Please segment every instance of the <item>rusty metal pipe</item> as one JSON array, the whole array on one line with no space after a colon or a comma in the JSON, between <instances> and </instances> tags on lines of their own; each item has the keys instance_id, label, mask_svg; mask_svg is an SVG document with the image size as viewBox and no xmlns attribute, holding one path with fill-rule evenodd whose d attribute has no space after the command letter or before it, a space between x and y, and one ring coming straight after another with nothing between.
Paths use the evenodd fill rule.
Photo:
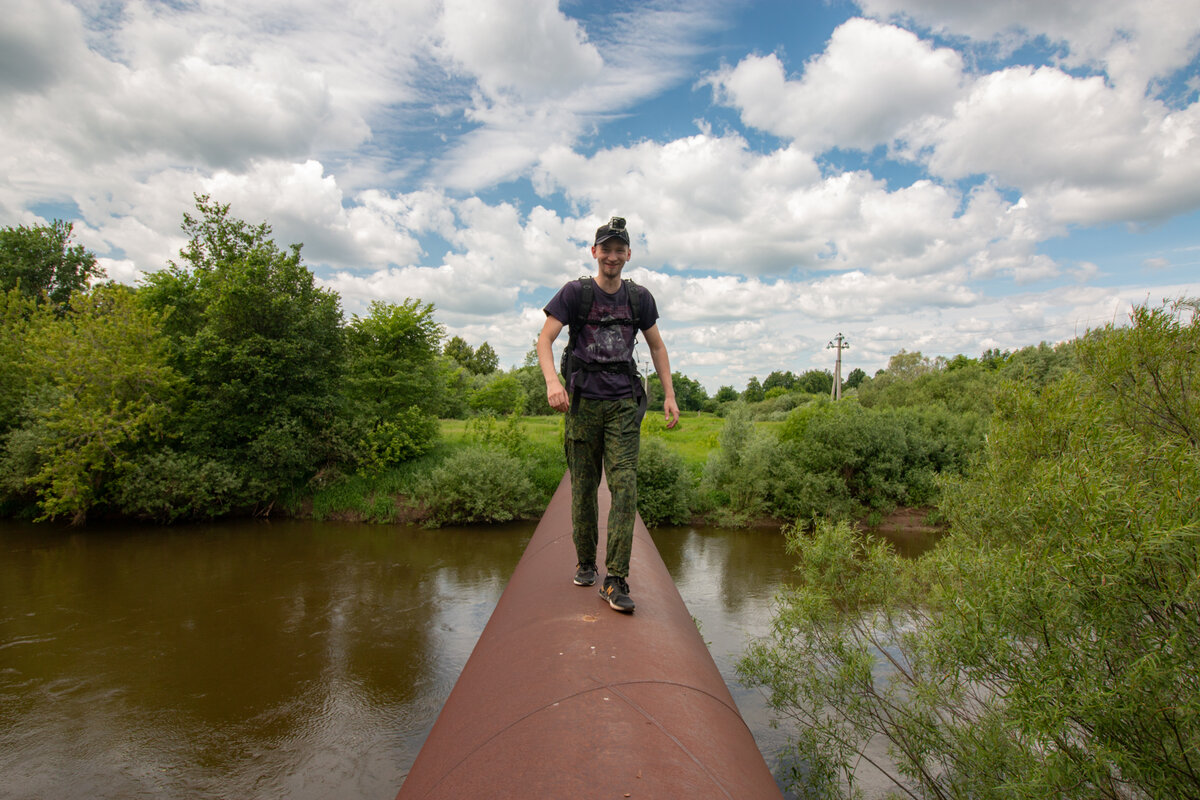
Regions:
<instances>
[{"instance_id":1,"label":"rusty metal pipe","mask_svg":"<svg viewBox=\"0 0 1200 800\"><path fill-rule=\"evenodd\" d=\"M781 794L640 517L636 520L629 581L637 609L631 616L612 611L594 588L574 586L575 553L571 535L569 480L564 477L400 790L397 800L488 798L732 798L781 798ZM605 547L605 521L610 498L602 481L600 493L601 555Z\"/></svg>"}]
</instances>

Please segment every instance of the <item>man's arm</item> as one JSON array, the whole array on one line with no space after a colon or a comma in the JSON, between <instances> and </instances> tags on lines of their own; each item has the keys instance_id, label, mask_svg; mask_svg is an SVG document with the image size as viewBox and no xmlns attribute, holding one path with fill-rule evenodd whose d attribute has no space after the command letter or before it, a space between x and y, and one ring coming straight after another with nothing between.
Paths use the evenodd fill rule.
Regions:
<instances>
[{"instance_id":1,"label":"man's arm","mask_svg":"<svg viewBox=\"0 0 1200 800\"><path fill-rule=\"evenodd\" d=\"M548 314L542 330L538 338L536 347L539 364L546 383L548 403L552 408L561 412L566 412L569 407L568 397L564 386L558 377L553 355L552 344L563 328L563 323L554 317Z\"/></svg>"},{"instance_id":2,"label":"man's arm","mask_svg":"<svg viewBox=\"0 0 1200 800\"><path fill-rule=\"evenodd\" d=\"M668 428L673 428L679 419L679 411L676 402L667 350L656 324L642 332L649 349L652 361L664 392L664 418Z\"/></svg>"}]
</instances>

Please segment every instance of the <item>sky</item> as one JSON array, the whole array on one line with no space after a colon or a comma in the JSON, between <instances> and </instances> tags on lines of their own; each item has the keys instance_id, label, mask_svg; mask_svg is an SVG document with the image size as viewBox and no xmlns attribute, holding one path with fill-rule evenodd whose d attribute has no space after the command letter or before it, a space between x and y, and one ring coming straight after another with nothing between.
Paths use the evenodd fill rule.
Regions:
<instances>
[{"instance_id":1,"label":"sky","mask_svg":"<svg viewBox=\"0 0 1200 800\"><path fill-rule=\"evenodd\" d=\"M493 346L504 368L522 364L544 322L543 306L565 281L596 271L588 251L595 228L614 214L628 218L633 255L625 274L654 293L672 367L714 391L783 370L834 369L834 337L844 335L843 376L857 367L872 375L900 350L944 357L1067 340L1110 322L1123 323L1134 305L1200 295L1200 0L652 0L648 2L531 0L0 0L0 227L68 220L111 278L131 285L179 257L182 215L206 194L249 223L268 222L281 248L296 242L320 284L338 292L346 317L366 314L370 301L432 303L447 335Z\"/></svg>"}]
</instances>

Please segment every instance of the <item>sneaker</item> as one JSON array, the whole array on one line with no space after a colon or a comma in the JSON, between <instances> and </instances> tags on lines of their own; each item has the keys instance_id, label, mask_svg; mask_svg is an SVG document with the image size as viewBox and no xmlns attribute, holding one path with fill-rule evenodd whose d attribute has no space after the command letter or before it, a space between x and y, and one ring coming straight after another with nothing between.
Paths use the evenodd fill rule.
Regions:
<instances>
[{"instance_id":1,"label":"sneaker","mask_svg":"<svg viewBox=\"0 0 1200 800\"><path fill-rule=\"evenodd\" d=\"M581 563L577 565L577 571L574 578L574 584L580 586L590 586L594 584L597 576L598 567L594 564L583 564Z\"/></svg>"},{"instance_id":2,"label":"sneaker","mask_svg":"<svg viewBox=\"0 0 1200 800\"><path fill-rule=\"evenodd\" d=\"M601 597L606 600L612 609L627 613L634 612L635 605L629 594L629 587L625 578L610 575L605 578L603 586L599 592Z\"/></svg>"}]
</instances>

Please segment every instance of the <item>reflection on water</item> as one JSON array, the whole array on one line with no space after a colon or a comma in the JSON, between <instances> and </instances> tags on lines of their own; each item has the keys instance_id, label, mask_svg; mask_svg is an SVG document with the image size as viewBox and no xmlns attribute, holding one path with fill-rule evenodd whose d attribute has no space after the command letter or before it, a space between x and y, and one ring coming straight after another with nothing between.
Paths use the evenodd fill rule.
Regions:
<instances>
[{"instance_id":1,"label":"reflection on water","mask_svg":"<svg viewBox=\"0 0 1200 800\"><path fill-rule=\"evenodd\" d=\"M6 797L327 798L393 798L533 532L533 524L431 531L407 527L289 521L227 523L210 526L64 531L0 522L0 793ZM733 667L749 638L767 632L774 594L791 573L782 537L776 532L682 528L655 530L656 544L770 764L784 737L770 727L762 696L735 683Z\"/></svg>"},{"instance_id":2,"label":"reflection on water","mask_svg":"<svg viewBox=\"0 0 1200 800\"><path fill-rule=\"evenodd\" d=\"M783 535L775 531L757 530L730 531L712 528L655 529L653 539L703 637L757 743L777 777L784 771L776 756L786 742L786 731L772 727L765 699L759 690L744 687L736 681L736 664L751 639L768 634L774 609L773 600L780 587L791 578L791 559L786 553Z\"/></svg>"},{"instance_id":3,"label":"reflection on water","mask_svg":"<svg viewBox=\"0 0 1200 800\"><path fill-rule=\"evenodd\" d=\"M66 533L5 524L0 528L0 773L5 797L393 797L532 533L532 526L454 531L273 521L171 529Z\"/></svg>"}]
</instances>

